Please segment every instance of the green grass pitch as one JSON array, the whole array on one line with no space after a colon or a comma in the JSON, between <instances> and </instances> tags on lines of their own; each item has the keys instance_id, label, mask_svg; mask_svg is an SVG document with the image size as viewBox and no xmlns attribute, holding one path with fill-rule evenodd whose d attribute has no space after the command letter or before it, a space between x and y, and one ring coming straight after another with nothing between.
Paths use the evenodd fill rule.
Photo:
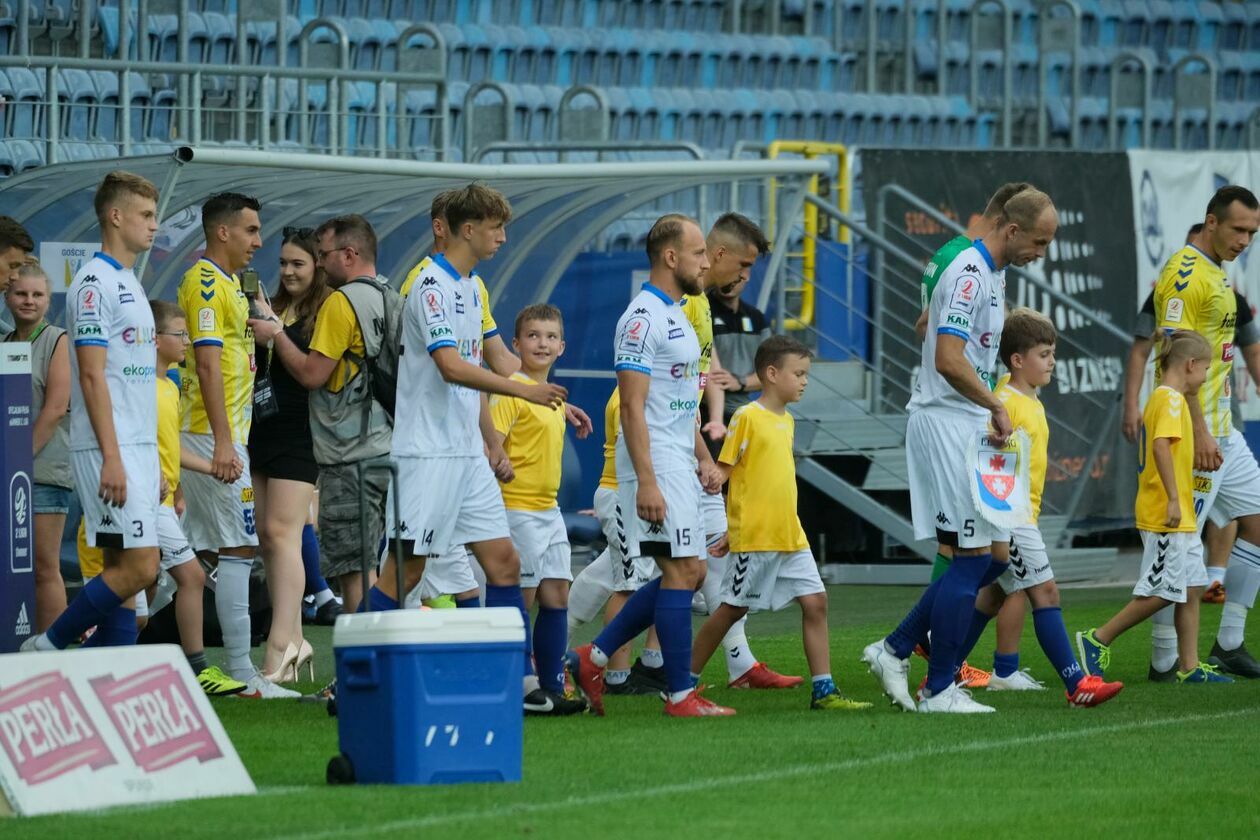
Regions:
<instances>
[{"instance_id":1,"label":"green grass pitch","mask_svg":"<svg viewBox=\"0 0 1260 840\"><path fill-rule=\"evenodd\" d=\"M867 712L810 713L807 690L753 693L711 688L710 696L739 710L733 719L665 720L659 699L609 697L607 718L527 719L523 784L438 787L327 787L324 767L337 748L337 727L320 705L215 700L216 708L260 791L256 797L208 800L90 814L0 822L3 838L242 838L442 837L446 838L799 837L1249 837L1260 837L1260 681L1219 686L1151 685L1146 680L1150 628L1142 625L1115 644L1112 676L1128 684L1117 700L1094 710L1071 710L1027 623L1021 663L1047 684L1046 692L978 695L999 713L979 716L918 716L893 711L857 659L863 646L889 630L919 594L911 587L831 587L833 670L843 690L877 705ZM748 634L758 656L783 672L805 674L797 611L752 617ZM1127 589L1064 590L1065 614L1070 633L1102 622L1127 599ZM331 632L321 628L308 633L318 650L319 683L331 676ZM1204 606L1201 649L1205 656L1218 623L1220 606ZM990 627L972 662L989 667L994 634ZM706 673L706 682L726 686L720 653ZM1252 621L1248 646L1260 651L1260 625ZM917 659L911 673L916 684L926 667Z\"/></svg>"}]
</instances>

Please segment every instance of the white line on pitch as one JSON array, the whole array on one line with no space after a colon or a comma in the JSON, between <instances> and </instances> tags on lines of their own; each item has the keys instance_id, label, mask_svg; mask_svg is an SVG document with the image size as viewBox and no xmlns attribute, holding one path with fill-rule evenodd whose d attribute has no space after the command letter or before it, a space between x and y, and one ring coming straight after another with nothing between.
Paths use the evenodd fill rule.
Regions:
<instances>
[{"instance_id":1,"label":"white line on pitch","mask_svg":"<svg viewBox=\"0 0 1260 840\"><path fill-rule=\"evenodd\" d=\"M860 769L876 765L910 762L927 758L993 750L1089 737L1102 734L1211 721L1260 713L1260 706L1223 712L1175 717L1066 730L1035 735L901 751L862 758L784 767L752 773L715 777L637 789L622 788L543 802L522 802L481 809L459 811L360 827L345 826L321 832L305 832L277 837L272 840L315 840L372 835L489 818L508 817L610 803L628 799L638 800L774 781L798 776Z\"/></svg>"}]
</instances>

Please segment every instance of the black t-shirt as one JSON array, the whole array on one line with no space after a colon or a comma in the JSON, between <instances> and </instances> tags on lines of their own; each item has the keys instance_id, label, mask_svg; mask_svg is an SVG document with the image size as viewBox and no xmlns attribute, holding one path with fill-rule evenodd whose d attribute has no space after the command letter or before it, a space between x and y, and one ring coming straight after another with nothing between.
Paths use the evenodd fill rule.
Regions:
<instances>
[{"instance_id":1,"label":"black t-shirt","mask_svg":"<svg viewBox=\"0 0 1260 840\"><path fill-rule=\"evenodd\" d=\"M302 447L313 452L309 414L309 392L292 375L274 352L262 350L257 354L258 364L257 377L270 376L279 414L266 420L259 420L256 416L251 425L249 444L251 448L264 443L268 445L279 444L287 448ZM296 322L284 328L286 335L304 353L309 352L310 338L303 335L302 322Z\"/></svg>"}]
</instances>

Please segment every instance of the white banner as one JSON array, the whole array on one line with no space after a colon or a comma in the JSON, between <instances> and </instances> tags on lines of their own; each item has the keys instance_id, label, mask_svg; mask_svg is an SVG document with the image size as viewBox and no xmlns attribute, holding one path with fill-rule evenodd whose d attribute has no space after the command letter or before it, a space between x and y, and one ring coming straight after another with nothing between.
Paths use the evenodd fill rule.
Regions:
<instances>
[{"instance_id":1,"label":"white banner","mask_svg":"<svg viewBox=\"0 0 1260 840\"><path fill-rule=\"evenodd\" d=\"M254 785L177 645L146 646L0 655L0 814L34 815L213 796L254 794Z\"/></svg>"},{"instance_id":2,"label":"white banner","mask_svg":"<svg viewBox=\"0 0 1260 840\"><path fill-rule=\"evenodd\" d=\"M64 293L72 281L75 274L100 248L99 242L46 242L39 243L39 262L50 279L54 293Z\"/></svg>"},{"instance_id":3,"label":"white banner","mask_svg":"<svg viewBox=\"0 0 1260 840\"><path fill-rule=\"evenodd\" d=\"M1260 152L1190 152L1131 150L1128 154L1136 229L1135 244L1139 274L1136 285L1135 313L1150 292L1168 258L1182 247L1190 226L1203 222L1208 201L1220 186L1236 184L1260 193ZM1254 314L1260 306L1260 253L1255 243L1234 262L1225 264L1226 272L1237 289L1248 299ZM1235 389L1241 402L1244 419L1260 420L1260 402L1240 356L1235 356Z\"/></svg>"}]
</instances>

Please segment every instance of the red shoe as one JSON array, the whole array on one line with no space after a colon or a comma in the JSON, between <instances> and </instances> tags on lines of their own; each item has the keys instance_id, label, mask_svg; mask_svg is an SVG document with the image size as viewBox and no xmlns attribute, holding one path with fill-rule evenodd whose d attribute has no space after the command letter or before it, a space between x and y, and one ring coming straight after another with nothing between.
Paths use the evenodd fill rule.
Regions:
<instances>
[{"instance_id":1,"label":"red shoe","mask_svg":"<svg viewBox=\"0 0 1260 840\"><path fill-rule=\"evenodd\" d=\"M667 701L664 707L664 714L668 716L681 717L732 716L736 714L734 709L718 705L702 697L698 691L692 691L681 701L677 703Z\"/></svg>"},{"instance_id":2,"label":"red shoe","mask_svg":"<svg viewBox=\"0 0 1260 840\"><path fill-rule=\"evenodd\" d=\"M1226 597L1226 593L1223 585L1221 581L1213 581L1211 584L1204 592L1201 599L1203 603L1218 604L1224 604Z\"/></svg>"},{"instance_id":3,"label":"red shoe","mask_svg":"<svg viewBox=\"0 0 1260 840\"><path fill-rule=\"evenodd\" d=\"M739 689L784 689L797 687L803 683L803 678L798 676L786 676L773 671L761 662L757 662L751 668L738 678L728 684L728 688Z\"/></svg>"},{"instance_id":4,"label":"red shoe","mask_svg":"<svg viewBox=\"0 0 1260 840\"><path fill-rule=\"evenodd\" d=\"M588 644L571 651L566 657L566 670L572 677L578 689L587 701L593 714L601 717L604 713L602 698L604 687L603 675L604 669L598 666L591 660L592 644Z\"/></svg>"},{"instance_id":5,"label":"red shoe","mask_svg":"<svg viewBox=\"0 0 1260 840\"><path fill-rule=\"evenodd\" d=\"M1082 679L1074 693L1070 694L1065 693L1070 706L1081 708L1097 706L1118 695L1124 687L1123 682L1106 682L1098 675L1087 675Z\"/></svg>"}]
</instances>

